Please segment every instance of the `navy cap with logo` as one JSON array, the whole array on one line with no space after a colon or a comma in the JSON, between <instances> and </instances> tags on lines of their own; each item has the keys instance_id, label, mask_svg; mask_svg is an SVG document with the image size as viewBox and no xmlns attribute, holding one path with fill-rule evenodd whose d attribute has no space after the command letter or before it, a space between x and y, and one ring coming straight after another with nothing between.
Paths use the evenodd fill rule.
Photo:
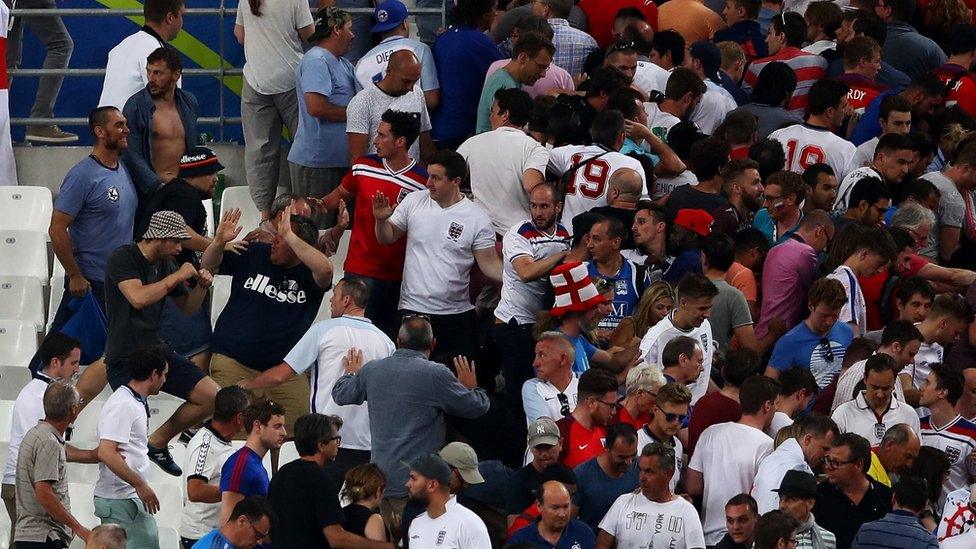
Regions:
<instances>
[{"instance_id":1,"label":"navy cap with logo","mask_svg":"<svg viewBox=\"0 0 976 549\"><path fill-rule=\"evenodd\" d=\"M371 29L371 33L378 33L387 31L396 28L408 18L408 10L406 6L398 0L388 0L377 5L374 11L374 19L375 23Z\"/></svg>"},{"instance_id":2,"label":"navy cap with logo","mask_svg":"<svg viewBox=\"0 0 976 549\"><path fill-rule=\"evenodd\" d=\"M445 486L450 486L452 474L450 465L441 457L436 454L426 454L418 457L411 463L401 462L411 470L431 480L435 480Z\"/></svg>"},{"instance_id":3,"label":"navy cap with logo","mask_svg":"<svg viewBox=\"0 0 976 549\"><path fill-rule=\"evenodd\" d=\"M202 146L194 146L185 152L180 159L180 166L179 177L183 178L213 174L221 171L225 168L219 161L213 150Z\"/></svg>"}]
</instances>

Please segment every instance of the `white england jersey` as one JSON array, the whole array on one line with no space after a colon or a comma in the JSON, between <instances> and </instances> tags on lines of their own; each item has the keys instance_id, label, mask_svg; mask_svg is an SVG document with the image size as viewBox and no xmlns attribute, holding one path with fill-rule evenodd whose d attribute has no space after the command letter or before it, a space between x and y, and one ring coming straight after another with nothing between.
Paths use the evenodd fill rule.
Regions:
<instances>
[{"instance_id":1,"label":"white england jersey","mask_svg":"<svg viewBox=\"0 0 976 549\"><path fill-rule=\"evenodd\" d=\"M599 145L569 145L555 148L550 152L549 169L561 177L573 166L593 159L577 169L567 185L561 222L572 234L572 221L575 216L595 208L608 205L607 196L611 176L620 169L631 168L639 173L643 183L644 193L646 193L646 177L642 166L639 161L615 151L609 151Z\"/></svg>"},{"instance_id":2,"label":"white england jersey","mask_svg":"<svg viewBox=\"0 0 976 549\"><path fill-rule=\"evenodd\" d=\"M528 219L510 228L505 234L502 241L503 273L500 300L495 312L495 318L507 323L514 317L519 324L532 324L536 321L535 312L541 309L549 281L544 278L524 283L519 277L514 267L514 260L524 257L537 261L571 248L571 234L562 224L556 223L550 233L540 230Z\"/></svg>"},{"instance_id":3,"label":"white england jersey","mask_svg":"<svg viewBox=\"0 0 976 549\"><path fill-rule=\"evenodd\" d=\"M842 181L853 168L853 160L856 148L852 143L825 129L804 124L797 124L772 132L769 137L780 142L784 149L787 161L786 166L787 170L802 174L807 168L817 163L826 163L833 168L837 180Z\"/></svg>"},{"instance_id":4,"label":"white england jersey","mask_svg":"<svg viewBox=\"0 0 976 549\"><path fill-rule=\"evenodd\" d=\"M687 386L692 394L691 404L694 405L707 391L714 351L714 342L709 322L706 318L699 327L686 331L673 326L673 312L649 329L643 337L640 344L641 355L647 364L654 364L663 367L662 356L664 348L668 342L679 336L687 336L698 341L703 350L703 367L698 379Z\"/></svg>"},{"instance_id":5,"label":"white england jersey","mask_svg":"<svg viewBox=\"0 0 976 549\"><path fill-rule=\"evenodd\" d=\"M976 466L970 456L976 449L976 425L958 415L945 426L936 427L931 416L925 417L920 420L920 437L922 445L940 449L945 453L949 460L950 466L948 477L944 483L940 501L944 502L949 492L968 487L976 475Z\"/></svg>"}]
</instances>

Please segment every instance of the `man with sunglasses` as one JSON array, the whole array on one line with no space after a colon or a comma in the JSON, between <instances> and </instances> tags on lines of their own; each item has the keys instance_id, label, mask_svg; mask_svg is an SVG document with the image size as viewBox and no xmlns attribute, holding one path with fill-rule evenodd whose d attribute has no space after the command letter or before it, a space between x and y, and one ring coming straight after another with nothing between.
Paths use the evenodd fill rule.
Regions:
<instances>
[{"instance_id":1,"label":"man with sunglasses","mask_svg":"<svg viewBox=\"0 0 976 549\"><path fill-rule=\"evenodd\" d=\"M659 389L650 421L638 431L638 449L642 448L651 443L663 443L673 448L675 459L673 474L670 480L670 489L673 493L677 490L683 463L683 446L677 435L688 415L691 398L691 393L682 383L670 382Z\"/></svg>"},{"instance_id":2,"label":"man with sunglasses","mask_svg":"<svg viewBox=\"0 0 976 549\"><path fill-rule=\"evenodd\" d=\"M790 330L778 340L772 351L765 373L767 377L778 378L781 371L797 366L810 370L816 379L819 389L823 389L832 383L839 373L845 352L853 337L853 327L843 322L837 322L842 309L848 298L842 284L834 279L822 278L815 281L810 287L808 299L809 316Z\"/></svg>"},{"instance_id":3,"label":"man with sunglasses","mask_svg":"<svg viewBox=\"0 0 976 549\"><path fill-rule=\"evenodd\" d=\"M896 364L894 358L885 354L874 354L866 360L864 380L865 389L853 400L838 407L831 416L842 433L853 432L865 438L875 447L880 444L888 428L896 424L903 423L908 424L917 434L920 429L919 416L910 405L893 398Z\"/></svg>"},{"instance_id":4,"label":"man with sunglasses","mask_svg":"<svg viewBox=\"0 0 976 549\"><path fill-rule=\"evenodd\" d=\"M252 496L241 500L235 506L229 519L218 528L213 530L198 541L192 547L198 549L250 549L262 543L268 543L274 515L270 504L265 498L258 496Z\"/></svg>"},{"instance_id":5,"label":"man with sunglasses","mask_svg":"<svg viewBox=\"0 0 976 549\"><path fill-rule=\"evenodd\" d=\"M778 393L779 383L767 377L756 375L744 381L739 394L742 416L738 422L713 425L702 433L686 472L685 483L689 496L703 496L703 525L705 540L708 545L716 545L727 533L724 509L729 499L736 495L750 490L760 463L773 449L773 441L764 431L771 421L775 410L774 403Z\"/></svg>"},{"instance_id":6,"label":"man with sunglasses","mask_svg":"<svg viewBox=\"0 0 976 549\"><path fill-rule=\"evenodd\" d=\"M867 475L871 461L870 443L865 438L853 433L845 433L836 438L825 459L827 481L818 484L816 502L812 511L817 524L835 535L838 548L850 548L859 528L864 524L881 518L891 509L892 490Z\"/></svg>"}]
</instances>

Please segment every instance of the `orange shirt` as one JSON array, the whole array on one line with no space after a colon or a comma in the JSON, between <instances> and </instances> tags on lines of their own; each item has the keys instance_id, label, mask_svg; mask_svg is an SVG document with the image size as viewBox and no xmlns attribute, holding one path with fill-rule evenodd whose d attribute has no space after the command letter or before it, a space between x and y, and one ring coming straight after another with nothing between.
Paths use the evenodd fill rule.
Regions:
<instances>
[{"instance_id":1,"label":"orange shirt","mask_svg":"<svg viewBox=\"0 0 976 549\"><path fill-rule=\"evenodd\" d=\"M670 0L658 6L658 29L662 30L673 29L683 36L687 45L703 40L711 40L716 31L726 27L725 23L721 16L709 8L700 0Z\"/></svg>"}]
</instances>

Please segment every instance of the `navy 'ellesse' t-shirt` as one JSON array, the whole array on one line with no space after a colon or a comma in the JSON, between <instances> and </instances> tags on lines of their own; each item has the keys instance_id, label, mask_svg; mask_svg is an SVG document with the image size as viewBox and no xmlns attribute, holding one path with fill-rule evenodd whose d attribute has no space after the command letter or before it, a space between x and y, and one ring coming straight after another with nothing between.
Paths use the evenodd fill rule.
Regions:
<instances>
[{"instance_id":1,"label":"navy 'ellesse' t-shirt","mask_svg":"<svg viewBox=\"0 0 976 549\"><path fill-rule=\"evenodd\" d=\"M233 281L229 301L218 319L212 336L212 351L229 357L252 369L263 371L280 364L285 356L312 324L326 291L315 283L311 270L302 263L291 269L272 264L270 257L271 245L262 243L251 243L246 251L239 256L231 252L224 253L219 273L233 276Z\"/></svg>"}]
</instances>

